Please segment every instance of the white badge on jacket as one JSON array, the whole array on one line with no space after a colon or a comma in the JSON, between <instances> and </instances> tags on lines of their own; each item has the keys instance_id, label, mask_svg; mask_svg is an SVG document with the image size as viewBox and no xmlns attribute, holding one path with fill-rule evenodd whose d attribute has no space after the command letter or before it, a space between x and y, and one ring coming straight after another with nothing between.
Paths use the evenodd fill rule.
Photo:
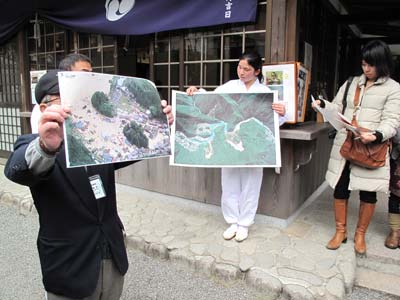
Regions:
<instances>
[{"instance_id":1,"label":"white badge on jacket","mask_svg":"<svg viewBox=\"0 0 400 300\"><path fill-rule=\"evenodd\" d=\"M106 196L102 181L99 175L94 175L90 177L89 178L90 182L95 198L98 199L102 198Z\"/></svg>"}]
</instances>

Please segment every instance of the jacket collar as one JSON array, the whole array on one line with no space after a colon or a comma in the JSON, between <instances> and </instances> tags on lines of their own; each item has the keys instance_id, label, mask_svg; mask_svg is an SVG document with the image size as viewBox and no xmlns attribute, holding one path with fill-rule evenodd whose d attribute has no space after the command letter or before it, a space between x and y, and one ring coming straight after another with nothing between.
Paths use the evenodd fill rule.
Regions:
<instances>
[{"instance_id":1,"label":"jacket collar","mask_svg":"<svg viewBox=\"0 0 400 300\"><path fill-rule=\"evenodd\" d=\"M358 84L360 87L366 84L367 79L365 75L366 74L362 74L359 78L358 80ZM384 83L390 78L388 77L382 77L378 78L375 82L374 85L379 85Z\"/></svg>"}]
</instances>

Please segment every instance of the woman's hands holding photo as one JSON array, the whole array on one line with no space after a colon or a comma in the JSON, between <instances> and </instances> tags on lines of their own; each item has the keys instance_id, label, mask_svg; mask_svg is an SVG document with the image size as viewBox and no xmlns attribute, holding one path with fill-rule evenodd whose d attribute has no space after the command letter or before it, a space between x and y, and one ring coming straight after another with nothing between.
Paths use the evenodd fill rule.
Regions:
<instances>
[{"instance_id":1,"label":"woman's hands holding photo","mask_svg":"<svg viewBox=\"0 0 400 300\"><path fill-rule=\"evenodd\" d=\"M193 86L191 86L187 88L186 93L191 96L194 94L192 93L198 92L198 91L197 87Z\"/></svg>"},{"instance_id":2,"label":"woman's hands holding photo","mask_svg":"<svg viewBox=\"0 0 400 300\"><path fill-rule=\"evenodd\" d=\"M284 116L286 112L285 104L283 103L278 103L276 102L272 104L272 109L276 112L281 116Z\"/></svg>"}]
</instances>

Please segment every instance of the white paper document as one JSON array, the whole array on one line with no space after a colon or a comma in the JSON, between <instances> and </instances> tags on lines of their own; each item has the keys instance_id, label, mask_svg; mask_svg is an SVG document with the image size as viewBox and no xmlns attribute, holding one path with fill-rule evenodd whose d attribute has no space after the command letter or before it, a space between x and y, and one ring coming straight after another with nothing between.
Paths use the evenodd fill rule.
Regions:
<instances>
[{"instance_id":1,"label":"white paper document","mask_svg":"<svg viewBox=\"0 0 400 300\"><path fill-rule=\"evenodd\" d=\"M311 94L311 99L314 106L317 111L321 113L325 121L329 122L335 129L339 131L343 128L345 128L345 124L341 118L339 117L339 113L336 111L326 109L319 106L312 95ZM351 121L350 124L351 126Z\"/></svg>"},{"instance_id":2,"label":"white paper document","mask_svg":"<svg viewBox=\"0 0 400 300\"><path fill-rule=\"evenodd\" d=\"M346 118L343 114L334 110L330 110L325 108L320 107L316 102L313 96L311 94L311 99L314 104L315 109L323 115L324 121L328 122L338 131L344 128L353 132L357 136L364 132L374 133L374 131L365 128L359 127L354 126L350 120Z\"/></svg>"}]
</instances>

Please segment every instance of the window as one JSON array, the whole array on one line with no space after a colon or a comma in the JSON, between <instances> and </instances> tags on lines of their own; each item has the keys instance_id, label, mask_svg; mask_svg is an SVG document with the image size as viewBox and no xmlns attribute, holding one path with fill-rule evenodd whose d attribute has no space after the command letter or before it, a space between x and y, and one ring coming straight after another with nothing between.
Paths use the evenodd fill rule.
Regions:
<instances>
[{"instance_id":1,"label":"window","mask_svg":"<svg viewBox=\"0 0 400 300\"><path fill-rule=\"evenodd\" d=\"M36 21L31 19L31 26L29 26L28 37L28 46L30 69L33 70L43 70L56 69L60 61L65 55L65 42L66 32L52 23L46 20L40 19Z\"/></svg>"},{"instance_id":2,"label":"window","mask_svg":"<svg viewBox=\"0 0 400 300\"><path fill-rule=\"evenodd\" d=\"M17 45L14 39L6 45L0 47L0 155L2 156L6 153L12 151L14 142L21 133L20 115L21 97L21 88L18 64L17 59Z\"/></svg>"},{"instance_id":3,"label":"window","mask_svg":"<svg viewBox=\"0 0 400 300\"><path fill-rule=\"evenodd\" d=\"M112 74L116 73L115 61L116 53L116 42L113 36L108 36L97 34L78 33L74 32L75 33L70 33L71 39L74 41L73 46L70 50L71 52L75 52L83 54L87 56L91 59L92 63L93 72L105 73Z\"/></svg>"},{"instance_id":4,"label":"window","mask_svg":"<svg viewBox=\"0 0 400 300\"><path fill-rule=\"evenodd\" d=\"M160 97L163 99L170 100L171 90L175 89L179 89L179 53L180 35L173 35L169 33L163 33L161 34L155 34L154 49L154 81L160 94Z\"/></svg>"},{"instance_id":5,"label":"window","mask_svg":"<svg viewBox=\"0 0 400 300\"><path fill-rule=\"evenodd\" d=\"M261 0L258 4L258 9L256 23L247 25L238 26L234 24L216 27L196 29L191 29L179 32L161 33L155 34L154 51L154 80L164 99L170 99L171 95L171 90L179 88L179 65L183 64L184 67L183 82L184 89L192 85L204 88L208 90L213 90L218 86L231 79L237 78L236 69L238 58L243 52L250 49L254 49L263 56L265 52L266 8L266 2ZM183 38L183 61L179 61L179 40Z\"/></svg>"},{"instance_id":6,"label":"window","mask_svg":"<svg viewBox=\"0 0 400 300\"><path fill-rule=\"evenodd\" d=\"M184 57L185 59L184 64L185 68L184 85L185 88L192 85L200 86L211 91L228 80L237 78L236 71L237 61L239 56L245 51L251 49L255 50L263 56L265 51L266 2L259 2L257 19L256 23L251 25L239 26L232 24L220 29L215 29L201 32L195 31L186 33L184 37L185 51Z\"/></svg>"}]
</instances>

